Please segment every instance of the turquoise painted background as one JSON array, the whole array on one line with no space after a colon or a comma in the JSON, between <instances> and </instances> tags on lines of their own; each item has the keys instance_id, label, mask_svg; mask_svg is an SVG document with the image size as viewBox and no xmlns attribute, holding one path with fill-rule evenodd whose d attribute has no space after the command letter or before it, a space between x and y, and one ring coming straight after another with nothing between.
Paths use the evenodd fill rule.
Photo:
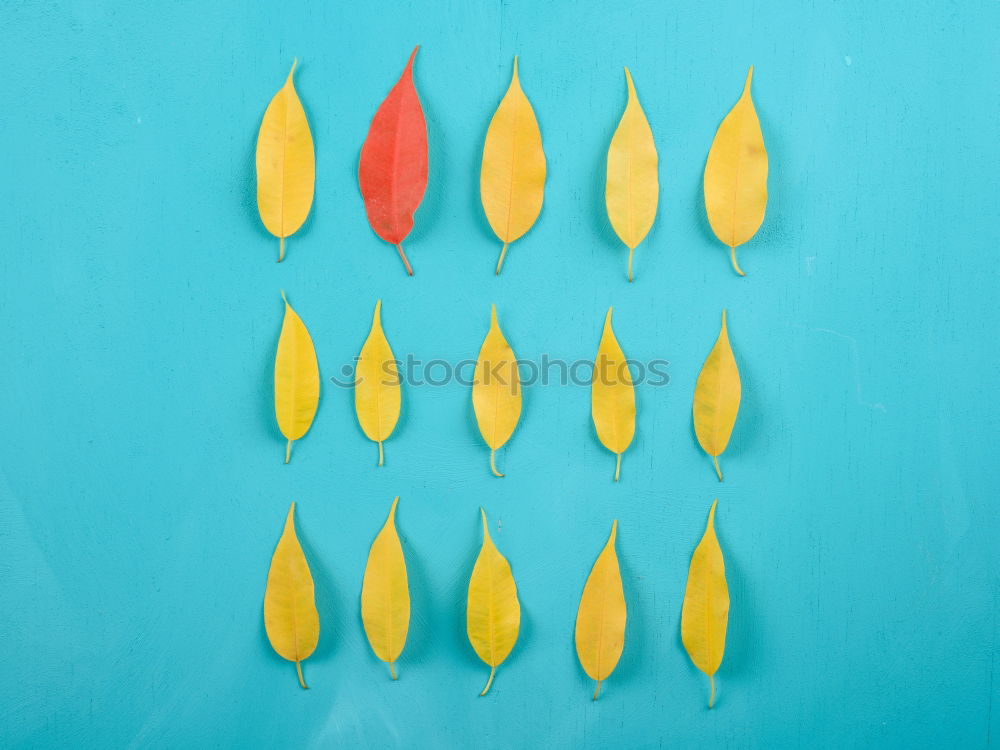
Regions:
<instances>
[{"instance_id":1,"label":"turquoise painted background","mask_svg":"<svg viewBox=\"0 0 1000 750\"><path fill-rule=\"evenodd\" d=\"M0 10L0 195L2 302L0 325L0 633L3 643L0 742L5 747L579 748L985 748L1000 735L995 682L998 589L996 288L1000 4L990 3L621 2L79 2L6 2ZM592 358L608 305L629 356L670 360L670 385L638 390L638 429L619 484L590 424L588 387L551 385L527 390L521 427L498 458L508 477L492 478L465 386L411 387L383 469L353 418L353 393L329 385L362 346L376 297L396 353L454 362L477 355L493 301L520 357ZM430 185L408 246L415 278L368 228L356 181L357 159L371 116L419 42L416 78L430 129ZM508 83L514 54L541 125L550 169L538 225L511 249L501 279L492 274L499 248L478 205L479 158L488 121ZM739 95L749 63L771 163L767 222L739 257L749 277L737 278L704 219L700 173L717 124ZM314 212L281 264L255 213L253 152L258 123L293 60L318 150ZM603 168L607 145L626 101L622 65L631 69L661 152L661 212L627 285L624 255L603 212ZM305 668L309 693L267 645L261 618L267 564L292 499L316 581L322 641ZM678 624L688 562L715 496L733 604L716 710L707 711L707 682L682 652ZM476 697L488 674L464 638L464 591L479 544L481 503L520 584L522 637L487 698ZM358 597L368 547L396 494L414 601L410 638L394 684L363 640ZM615 517L630 618L623 660L595 704L571 639L580 590ZM271 374L284 290L312 331L326 385L316 422L287 467L273 417ZM745 395L720 486L691 432L691 391L726 306Z\"/></svg>"}]
</instances>

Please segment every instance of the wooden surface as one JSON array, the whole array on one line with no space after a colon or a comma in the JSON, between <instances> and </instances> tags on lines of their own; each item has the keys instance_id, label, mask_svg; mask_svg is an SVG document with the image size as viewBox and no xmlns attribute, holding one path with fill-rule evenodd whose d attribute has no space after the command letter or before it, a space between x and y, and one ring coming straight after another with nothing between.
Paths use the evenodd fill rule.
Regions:
<instances>
[{"instance_id":1,"label":"wooden surface","mask_svg":"<svg viewBox=\"0 0 1000 750\"><path fill-rule=\"evenodd\" d=\"M0 255L0 633L4 642L2 747L150 748L983 748L1000 736L994 677L998 580L997 346L998 3L878 3L446 2L7 2L1 9L0 213L4 246ZM668 386L637 385L637 435L613 484L614 460L593 434L587 383L526 387L522 421L491 475L466 384L404 385L402 416L381 469L353 414L353 391L333 385L361 349L376 298L396 355L453 363L476 358L494 301L513 350L523 359L592 359L610 304L622 349L635 360L669 359ZM418 42L415 78L428 119L431 182L406 247L415 277L368 227L355 172L369 121ZM500 248L478 203L479 160L487 124L510 80L513 55L539 120L550 171L539 223L510 248L499 280L493 273ZM753 93L771 160L767 220L738 258L748 277L738 279L705 220L700 175L717 125L739 96L749 64L755 65ZM317 142L317 200L306 226L288 241L285 263L256 215L252 151L262 112L298 56L296 82ZM636 283L625 282L626 256L603 209L605 153L626 101L623 65L631 70L661 156L661 213L635 258ZM308 693L265 640L261 608L268 564L291 500L317 585L321 643L305 667ZM707 711L708 684L682 650L678 625L688 563L714 497L733 606L714 710ZM410 636L393 683L364 640L358 599L367 551L395 495L413 599ZM480 540L479 505L519 584L522 635L485 698L476 697L488 675L465 639L465 593ZM615 517L629 616L624 657L595 702L572 645L579 593ZM272 408L272 371L284 289L314 337L324 383L317 419L287 467ZM745 394L720 483L691 431L691 400L696 375L716 336L724 306Z\"/></svg>"}]
</instances>

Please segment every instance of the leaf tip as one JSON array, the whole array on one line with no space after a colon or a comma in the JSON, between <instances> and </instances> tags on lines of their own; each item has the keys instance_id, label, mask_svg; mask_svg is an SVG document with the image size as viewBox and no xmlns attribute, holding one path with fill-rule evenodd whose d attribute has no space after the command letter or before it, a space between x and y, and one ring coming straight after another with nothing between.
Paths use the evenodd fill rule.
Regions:
<instances>
[{"instance_id":1,"label":"leaf tip","mask_svg":"<svg viewBox=\"0 0 1000 750\"><path fill-rule=\"evenodd\" d=\"M394 499L390 509L389 520L394 521L394 517L399 499L399 496L396 496Z\"/></svg>"},{"instance_id":2,"label":"leaf tip","mask_svg":"<svg viewBox=\"0 0 1000 750\"><path fill-rule=\"evenodd\" d=\"M749 68L747 76L745 83L744 92L749 92L751 85L754 68L752 64Z\"/></svg>"},{"instance_id":3,"label":"leaf tip","mask_svg":"<svg viewBox=\"0 0 1000 750\"><path fill-rule=\"evenodd\" d=\"M283 530L282 537L290 533L295 538L295 522L294 518L295 514L295 502L292 502L288 513L286 517L285 525Z\"/></svg>"},{"instance_id":4,"label":"leaf tip","mask_svg":"<svg viewBox=\"0 0 1000 750\"><path fill-rule=\"evenodd\" d=\"M407 63L406 70L411 72L413 63L418 52L420 48L419 44L414 47L414 48L411 54Z\"/></svg>"},{"instance_id":5,"label":"leaf tip","mask_svg":"<svg viewBox=\"0 0 1000 750\"><path fill-rule=\"evenodd\" d=\"M632 77L629 70L625 65L624 70L626 77L629 96L630 99L635 98L636 94L634 85Z\"/></svg>"}]
</instances>

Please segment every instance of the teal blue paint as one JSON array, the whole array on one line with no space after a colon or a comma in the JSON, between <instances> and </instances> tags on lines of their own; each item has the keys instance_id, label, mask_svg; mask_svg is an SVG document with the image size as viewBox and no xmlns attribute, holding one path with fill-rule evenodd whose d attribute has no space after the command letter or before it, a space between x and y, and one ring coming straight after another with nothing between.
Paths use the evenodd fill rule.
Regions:
<instances>
[{"instance_id":1,"label":"teal blue paint","mask_svg":"<svg viewBox=\"0 0 1000 750\"><path fill-rule=\"evenodd\" d=\"M980 748L1000 735L993 699L998 579L996 336L998 117L997 3L704 3L242 2L84 2L6 2L1 11L0 217L2 221L0 524L1 745L8 747L683 748ZM353 419L352 394L328 383L362 346L376 298L396 353L456 361L477 355L495 301L506 334L520 357L593 357L609 304L620 343L631 357L670 359L670 386L639 389L638 435L613 485L614 458L593 437L587 387L535 387L526 391L522 425L497 460L507 478L492 478L464 386L410 388L383 467ZM416 276L368 229L356 181L357 158L370 118L419 42L416 76L430 127L431 181L407 248ZM508 84L513 54L541 125L549 167L545 206L535 229L512 246L500 280L493 275L499 249L478 206L478 160L487 123ZM748 65L772 165L767 222L739 257L748 278L737 278L703 218L700 176L715 127L739 96ZM319 162L315 211L283 262L256 217L251 157L260 116L298 55L297 85L312 122ZM623 65L632 72L661 153L662 203L654 231L636 253L636 283L625 282L626 257L603 214L605 150L626 101ZM265 642L261 608L267 565L291 500L316 578L323 633L305 669L309 693ZM679 642L679 616L688 562L715 496L732 597L729 640L711 713L706 679L691 666ZM412 631L394 683L368 650L357 601L368 547L396 494L413 595ZM480 540L480 503L520 584L522 637L485 698L476 697L488 674L464 638L464 591ZM595 704L571 644L578 595L615 517L630 615L626 652ZM316 423L287 466L272 414L270 378L283 290L312 331L326 384ZM689 427L692 386L726 306L745 397L719 486Z\"/></svg>"}]
</instances>

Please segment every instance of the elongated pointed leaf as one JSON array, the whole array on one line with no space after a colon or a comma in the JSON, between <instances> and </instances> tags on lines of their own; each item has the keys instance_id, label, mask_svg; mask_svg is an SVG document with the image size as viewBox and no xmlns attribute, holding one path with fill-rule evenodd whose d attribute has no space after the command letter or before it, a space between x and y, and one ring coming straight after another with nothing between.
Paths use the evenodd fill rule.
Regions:
<instances>
[{"instance_id":1,"label":"elongated pointed leaf","mask_svg":"<svg viewBox=\"0 0 1000 750\"><path fill-rule=\"evenodd\" d=\"M735 248L750 240L764 221L767 199L768 159L759 122L751 96L751 85L753 70L751 66L741 97L719 126L708 155L704 175L704 192L706 209L710 225L718 238L731 249L731 264L738 274L745 275L736 261Z\"/></svg>"},{"instance_id":2,"label":"elongated pointed leaf","mask_svg":"<svg viewBox=\"0 0 1000 750\"><path fill-rule=\"evenodd\" d=\"M711 688L709 708L713 706L715 690L714 676L721 664L725 645L730 600L726 581L723 555L714 530L714 521L717 503L716 499L711 508L706 530L691 559L682 610L681 625L682 642L694 665L709 676Z\"/></svg>"},{"instance_id":3,"label":"elongated pointed leaf","mask_svg":"<svg viewBox=\"0 0 1000 750\"><path fill-rule=\"evenodd\" d=\"M612 328L612 308L609 307L594 367L592 382L592 417L598 437L603 445L616 455L615 481L619 480L621 455L630 445L634 435L636 410L634 388L624 353L618 343Z\"/></svg>"},{"instance_id":4,"label":"elongated pointed leaf","mask_svg":"<svg viewBox=\"0 0 1000 750\"><path fill-rule=\"evenodd\" d=\"M472 394L473 406L480 432L491 450L490 464L493 474L499 477L504 476L496 469L495 452L509 440L519 420L522 398L516 357L498 325L495 304L491 312L491 326L481 348L474 373Z\"/></svg>"},{"instance_id":5,"label":"elongated pointed leaf","mask_svg":"<svg viewBox=\"0 0 1000 750\"><path fill-rule=\"evenodd\" d=\"M638 99L630 72L625 68L628 92L627 106L611 142L607 158L606 203L608 215L615 232L629 249L628 278L632 282L632 259L634 251L650 231L656 215L659 191L658 174L658 156L650 127Z\"/></svg>"},{"instance_id":6,"label":"elongated pointed leaf","mask_svg":"<svg viewBox=\"0 0 1000 750\"><path fill-rule=\"evenodd\" d=\"M371 440L379 444L379 466L383 465L383 443L392 433L399 417L401 404L400 379L395 358L382 329L380 318L381 300L376 303L371 330L358 358L355 373L355 404L357 417L364 433Z\"/></svg>"},{"instance_id":7,"label":"elongated pointed leaf","mask_svg":"<svg viewBox=\"0 0 1000 750\"><path fill-rule=\"evenodd\" d=\"M481 509L483 526L483 543L469 582L467 613L467 630L469 641L480 659L492 668L489 679L480 695L485 695L490 688L497 668L509 655L517 640L520 623L520 609L516 586L508 561L500 554L489 535L485 513Z\"/></svg>"},{"instance_id":8,"label":"elongated pointed leaf","mask_svg":"<svg viewBox=\"0 0 1000 750\"><path fill-rule=\"evenodd\" d=\"M696 435L702 448L712 459L720 482L724 479L717 459L726 449L736 420L741 398L741 385L739 373L729 341L726 322L726 314L723 310L721 331L697 379L693 402L693 418Z\"/></svg>"},{"instance_id":9,"label":"elongated pointed leaf","mask_svg":"<svg viewBox=\"0 0 1000 750\"><path fill-rule=\"evenodd\" d=\"M373 650L379 659L388 663L392 679L396 679L394 664L402 652L407 636L410 613L410 601L406 566L401 545L395 526L395 515L398 497L393 501L388 518L371 547L364 575L361 598L362 619L366 635Z\"/></svg>"},{"instance_id":10,"label":"elongated pointed leaf","mask_svg":"<svg viewBox=\"0 0 1000 750\"><path fill-rule=\"evenodd\" d=\"M597 699L601 684L615 669L623 650L627 612L618 560L615 550L617 524L615 520L609 539L594 565L583 590L576 621L575 640L578 657L586 673L597 682L593 698Z\"/></svg>"},{"instance_id":11,"label":"elongated pointed leaf","mask_svg":"<svg viewBox=\"0 0 1000 750\"><path fill-rule=\"evenodd\" d=\"M543 203L546 165L539 127L531 105L521 88L518 75L518 63L515 57L511 84L494 115L488 129L484 146L480 183L482 204L491 228L504 245L496 269L499 275L508 245L528 231L537 219Z\"/></svg>"},{"instance_id":12,"label":"elongated pointed leaf","mask_svg":"<svg viewBox=\"0 0 1000 750\"><path fill-rule=\"evenodd\" d=\"M379 237L396 247L410 276L412 271L401 244L413 227L413 217L424 196L428 174L428 153L426 125L422 108L413 80L412 67L419 47L414 49L400 78L380 106L373 119L361 152L359 167L359 182L370 226Z\"/></svg>"},{"instance_id":13,"label":"elongated pointed leaf","mask_svg":"<svg viewBox=\"0 0 1000 750\"><path fill-rule=\"evenodd\" d=\"M283 532L273 555L268 575L264 601L264 617L266 633L273 648L284 659L295 662L299 680L302 687L307 687L302 674L301 663L313 653L318 642L319 632L319 619L314 600L314 586L309 567L295 532L294 521L295 502L291 504Z\"/></svg>"},{"instance_id":14,"label":"elongated pointed leaf","mask_svg":"<svg viewBox=\"0 0 1000 750\"><path fill-rule=\"evenodd\" d=\"M285 314L277 349L274 377L275 411L280 430L287 440L285 463L289 462L292 442L303 437L310 427L317 409L320 389L318 364L311 337L301 319L291 307L282 293L285 304Z\"/></svg>"},{"instance_id":15,"label":"elongated pointed leaf","mask_svg":"<svg viewBox=\"0 0 1000 750\"><path fill-rule=\"evenodd\" d=\"M261 220L270 233L279 238L279 262L284 258L285 239L295 233L307 219L313 200L315 179L315 162L313 142L308 122L293 83L295 62L284 85L274 96L266 109L259 131L256 150L257 200Z\"/></svg>"}]
</instances>

